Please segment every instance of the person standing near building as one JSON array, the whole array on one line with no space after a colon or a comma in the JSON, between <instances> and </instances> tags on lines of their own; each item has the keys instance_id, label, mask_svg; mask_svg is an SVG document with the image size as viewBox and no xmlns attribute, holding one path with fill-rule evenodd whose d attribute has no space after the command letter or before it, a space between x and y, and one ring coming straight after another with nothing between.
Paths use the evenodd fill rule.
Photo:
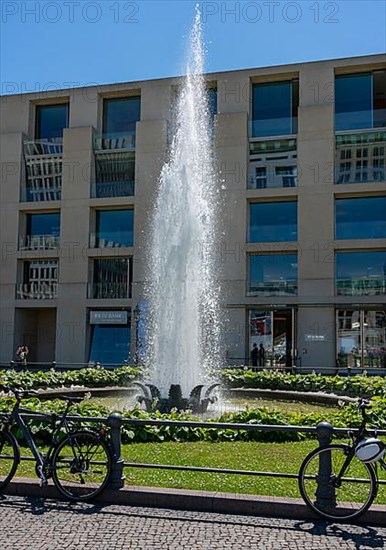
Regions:
<instances>
[{"instance_id":1,"label":"person standing near building","mask_svg":"<svg viewBox=\"0 0 386 550\"><path fill-rule=\"evenodd\" d=\"M27 357L29 353L29 348L25 345L21 345L23 346L19 346L16 351L16 355L19 362L24 366L28 365L27 364Z\"/></svg>"},{"instance_id":2,"label":"person standing near building","mask_svg":"<svg viewBox=\"0 0 386 550\"><path fill-rule=\"evenodd\" d=\"M258 363L258 350L257 345L258 344L254 343L251 352L252 367L256 367Z\"/></svg>"},{"instance_id":3,"label":"person standing near building","mask_svg":"<svg viewBox=\"0 0 386 550\"><path fill-rule=\"evenodd\" d=\"M262 343L261 342L258 351L258 360L259 366L264 366L265 364L265 350Z\"/></svg>"}]
</instances>

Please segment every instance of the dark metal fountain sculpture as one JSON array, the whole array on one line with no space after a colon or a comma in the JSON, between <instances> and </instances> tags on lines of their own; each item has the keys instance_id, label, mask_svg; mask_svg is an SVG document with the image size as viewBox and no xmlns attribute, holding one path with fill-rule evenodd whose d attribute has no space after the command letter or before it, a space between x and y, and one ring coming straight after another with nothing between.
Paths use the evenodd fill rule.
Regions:
<instances>
[{"instance_id":1,"label":"dark metal fountain sculpture","mask_svg":"<svg viewBox=\"0 0 386 550\"><path fill-rule=\"evenodd\" d=\"M169 413L173 408L179 411L190 410L196 414L200 414L206 412L209 404L217 401L217 396L213 394L213 390L220 385L217 383L211 385L205 392L202 399L202 392L205 385L197 385L190 393L189 398L183 398L180 384L173 384L170 386L169 393L167 398L162 397L159 389L154 385L134 382L134 385L138 386L144 394L137 396L138 401L145 404L147 412L152 412L157 410L163 413Z\"/></svg>"}]
</instances>

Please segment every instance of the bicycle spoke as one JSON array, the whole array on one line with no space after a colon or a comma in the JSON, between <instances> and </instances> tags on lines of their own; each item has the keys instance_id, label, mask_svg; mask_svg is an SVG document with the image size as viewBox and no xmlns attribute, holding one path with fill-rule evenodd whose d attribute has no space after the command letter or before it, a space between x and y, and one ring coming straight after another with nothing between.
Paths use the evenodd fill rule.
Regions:
<instances>
[{"instance_id":1,"label":"bicycle spoke","mask_svg":"<svg viewBox=\"0 0 386 550\"><path fill-rule=\"evenodd\" d=\"M102 490L108 481L111 467L109 454L105 444L101 441L97 435L91 432L81 432L76 434L72 434L62 441L58 447L53 458L52 471L54 481L60 491L68 497L74 499L81 499L85 500L94 496Z\"/></svg>"},{"instance_id":2,"label":"bicycle spoke","mask_svg":"<svg viewBox=\"0 0 386 550\"><path fill-rule=\"evenodd\" d=\"M331 519L347 519L357 517L368 509L376 495L377 486L373 470L370 466L360 461L354 456L347 465L347 447L336 445L332 446L314 451L306 458L301 468L299 476L299 487L304 500L311 509L322 516Z\"/></svg>"}]
</instances>

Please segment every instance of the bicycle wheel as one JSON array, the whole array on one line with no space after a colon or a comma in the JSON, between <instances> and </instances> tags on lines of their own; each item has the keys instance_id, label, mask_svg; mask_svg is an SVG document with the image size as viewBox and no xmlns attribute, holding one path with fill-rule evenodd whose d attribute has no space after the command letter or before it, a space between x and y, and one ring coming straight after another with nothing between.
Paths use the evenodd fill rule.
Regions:
<instances>
[{"instance_id":1,"label":"bicycle wheel","mask_svg":"<svg viewBox=\"0 0 386 550\"><path fill-rule=\"evenodd\" d=\"M4 432L0 432L0 491L3 491L11 480L15 473L20 459L20 451L16 439L12 434Z\"/></svg>"},{"instance_id":2,"label":"bicycle wheel","mask_svg":"<svg viewBox=\"0 0 386 550\"><path fill-rule=\"evenodd\" d=\"M109 480L111 469L111 460L109 451L105 442L95 433L88 431L82 431L69 434L58 444L53 454L51 467L53 480L57 488L62 495L72 500L88 500L93 498L99 494L105 487Z\"/></svg>"},{"instance_id":3,"label":"bicycle wheel","mask_svg":"<svg viewBox=\"0 0 386 550\"><path fill-rule=\"evenodd\" d=\"M350 520L356 518L365 512L371 505L377 493L377 483L374 470L371 466L360 461L354 456L343 473L342 479L337 478L341 471L350 449L347 445L330 445L330 446L314 450L304 459L299 472L299 486L300 492L305 502L310 509L321 517L331 520ZM327 470L327 475L322 473Z\"/></svg>"}]
</instances>

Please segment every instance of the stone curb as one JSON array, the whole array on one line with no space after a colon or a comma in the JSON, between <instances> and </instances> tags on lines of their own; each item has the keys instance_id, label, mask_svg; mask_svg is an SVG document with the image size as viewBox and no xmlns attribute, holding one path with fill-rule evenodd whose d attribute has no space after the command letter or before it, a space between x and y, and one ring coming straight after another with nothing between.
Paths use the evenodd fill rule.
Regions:
<instances>
[{"instance_id":1,"label":"stone curb","mask_svg":"<svg viewBox=\"0 0 386 550\"><path fill-rule=\"evenodd\" d=\"M218 493L202 491L152 487L126 486L119 490L106 489L94 502L105 504L116 504L197 511L255 516L264 516L305 520L316 520L316 516L310 511L301 499L287 499L278 497L260 496L229 493ZM40 488L38 480L26 478L19 478L9 484L5 492L6 495L30 497L38 497L62 500L53 484ZM373 524L382 526L386 525L386 506L373 505L369 511L355 523L365 525Z\"/></svg>"}]
</instances>

